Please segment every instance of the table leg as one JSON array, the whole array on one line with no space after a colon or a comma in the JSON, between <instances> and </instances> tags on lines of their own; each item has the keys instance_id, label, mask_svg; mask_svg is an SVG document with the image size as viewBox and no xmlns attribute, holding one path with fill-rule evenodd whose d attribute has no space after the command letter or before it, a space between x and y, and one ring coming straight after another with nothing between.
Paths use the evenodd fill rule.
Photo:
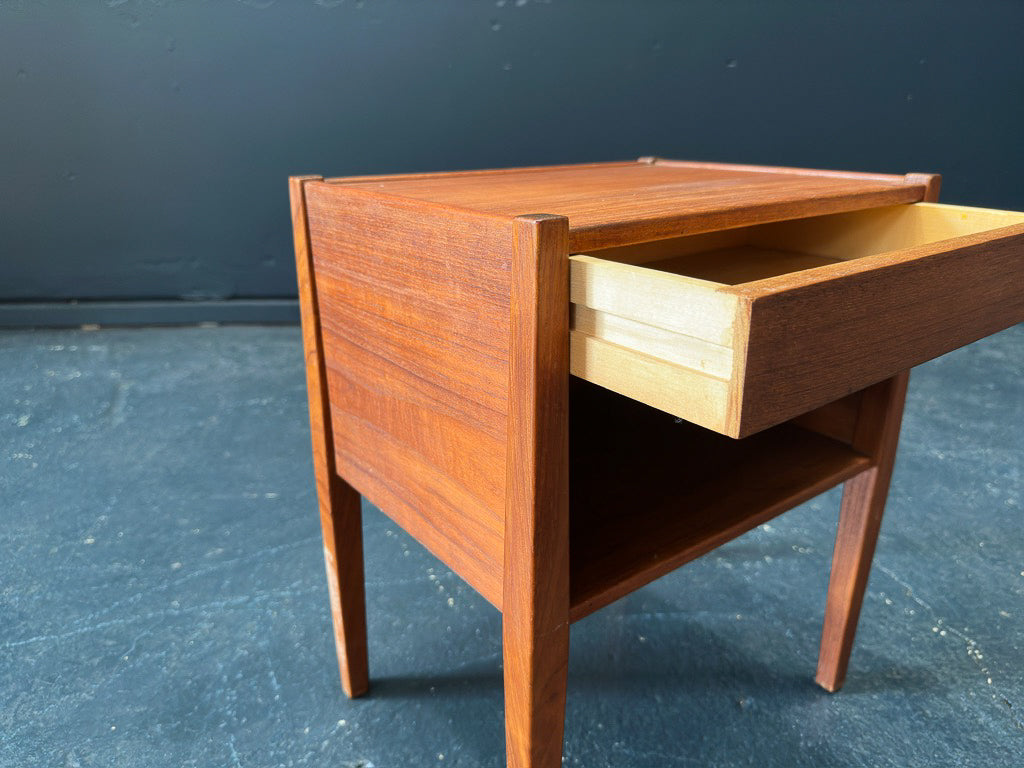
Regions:
<instances>
[{"instance_id":1,"label":"table leg","mask_svg":"<svg viewBox=\"0 0 1024 768\"><path fill-rule=\"evenodd\" d=\"M507 768L555 768L561 765L563 741L569 647L568 618L560 625L541 633L534 617L518 615L514 611L503 616L504 672Z\"/></svg>"},{"instance_id":2,"label":"table leg","mask_svg":"<svg viewBox=\"0 0 1024 768\"><path fill-rule=\"evenodd\" d=\"M510 351L509 418L502 603L507 765L511 768L556 768L561 765L569 648L569 584L568 305L568 220L539 214L516 218L511 311L513 335Z\"/></svg>"},{"instance_id":3,"label":"table leg","mask_svg":"<svg viewBox=\"0 0 1024 768\"><path fill-rule=\"evenodd\" d=\"M337 474L321 333L305 205L304 183L322 179L317 176L293 177L289 180L304 352L305 356L313 461L336 646L343 689L349 697L359 696L368 690L368 671L360 495Z\"/></svg>"},{"instance_id":4,"label":"table leg","mask_svg":"<svg viewBox=\"0 0 1024 768\"><path fill-rule=\"evenodd\" d=\"M320 512L328 584L336 649L343 689L349 697L357 697L368 691L368 659L360 495L340 477L334 476L330 483L330 490L326 504L321 501Z\"/></svg>"},{"instance_id":5,"label":"table leg","mask_svg":"<svg viewBox=\"0 0 1024 768\"><path fill-rule=\"evenodd\" d=\"M854 448L872 457L875 465L845 483L841 505L838 530L826 603L825 617L816 680L826 690L833 692L843 686L891 479L909 374L904 372L865 391L853 443Z\"/></svg>"}]
</instances>

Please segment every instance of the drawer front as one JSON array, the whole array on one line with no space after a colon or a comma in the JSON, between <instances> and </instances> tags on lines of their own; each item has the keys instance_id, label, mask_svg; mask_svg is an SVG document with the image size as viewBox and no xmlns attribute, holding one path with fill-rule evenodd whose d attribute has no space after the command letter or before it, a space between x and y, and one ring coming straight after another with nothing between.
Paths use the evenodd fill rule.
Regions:
<instances>
[{"instance_id":1,"label":"drawer front","mask_svg":"<svg viewBox=\"0 0 1024 768\"><path fill-rule=\"evenodd\" d=\"M796 416L1024 319L1024 214L923 203L734 230L710 252L695 251L692 238L679 238L679 256L665 258L672 245L661 244L655 261L628 264L604 260L595 254L572 257L572 299L574 306L571 358L573 374L722 433L739 438Z\"/></svg>"}]
</instances>

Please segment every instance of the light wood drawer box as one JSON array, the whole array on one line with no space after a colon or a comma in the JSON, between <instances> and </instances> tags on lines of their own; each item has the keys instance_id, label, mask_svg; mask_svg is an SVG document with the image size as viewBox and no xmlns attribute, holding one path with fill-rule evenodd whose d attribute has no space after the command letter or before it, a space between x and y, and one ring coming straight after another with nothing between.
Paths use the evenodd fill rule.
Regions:
<instances>
[{"instance_id":1,"label":"light wood drawer box","mask_svg":"<svg viewBox=\"0 0 1024 768\"><path fill-rule=\"evenodd\" d=\"M1024 214L930 203L917 203L758 225L601 250L571 256L571 373L699 425L740 438L791 418L1005 327L1009 318L1024 319Z\"/></svg>"}]
</instances>

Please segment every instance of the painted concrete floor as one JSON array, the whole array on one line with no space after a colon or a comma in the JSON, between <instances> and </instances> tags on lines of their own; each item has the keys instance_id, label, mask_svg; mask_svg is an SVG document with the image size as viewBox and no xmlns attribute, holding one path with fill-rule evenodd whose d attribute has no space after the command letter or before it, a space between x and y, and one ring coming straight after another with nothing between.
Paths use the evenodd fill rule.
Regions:
<instances>
[{"instance_id":1,"label":"painted concrete floor","mask_svg":"<svg viewBox=\"0 0 1024 768\"><path fill-rule=\"evenodd\" d=\"M436 766L503 766L500 621L497 612L374 509L365 518L373 691L361 701L346 701L338 686L312 481L300 336L297 328L239 327L6 333L0 335L0 766ZM812 684L838 498L836 491L805 505L573 626L565 764L590 768L692 766L1024 766L1024 436L1024 327L1017 327L919 368L914 374L897 469L847 686L832 696Z\"/></svg>"}]
</instances>

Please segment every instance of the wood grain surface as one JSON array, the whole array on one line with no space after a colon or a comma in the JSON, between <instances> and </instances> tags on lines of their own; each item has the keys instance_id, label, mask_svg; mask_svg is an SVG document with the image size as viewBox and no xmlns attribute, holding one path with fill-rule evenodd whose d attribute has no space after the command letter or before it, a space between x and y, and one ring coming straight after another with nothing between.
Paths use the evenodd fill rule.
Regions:
<instances>
[{"instance_id":1,"label":"wood grain surface","mask_svg":"<svg viewBox=\"0 0 1024 768\"><path fill-rule=\"evenodd\" d=\"M730 409L732 389L729 379L724 379L685 365L675 364L618 344L574 330L571 334L571 370L574 375L667 413L673 414L706 428L725 434L730 434Z\"/></svg>"},{"instance_id":2,"label":"wood grain surface","mask_svg":"<svg viewBox=\"0 0 1024 768\"><path fill-rule=\"evenodd\" d=\"M581 380L574 380L572 389L571 514L571 617L575 621L869 467L869 458L846 445L787 423L740 441L703 429Z\"/></svg>"},{"instance_id":3,"label":"wood grain surface","mask_svg":"<svg viewBox=\"0 0 1024 768\"><path fill-rule=\"evenodd\" d=\"M567 222L563 217L536 215L516 218L511 293L511 338L509 372L508 473L506 488L503 617L503 643L507 761L509 768L556 768L561 765L569 648L569 387Z\"/></svg>"},{"instance_id":4,"label":"wood grain surface","mask_svg":"<svg viewBox=\"0 0 1024 768\"><path fill-rule=\"evenodd\" d=\"M422 202L382 199L359 188L307 182L307 202L338 472L495 605L501 607L507 440L510 321L510 273L513 249L513 222L499 217L453 211Z\"/></svg>"},{"instance_id":5,"label":"wood grain surface","mask_svg":"<svg viewBox=\"0 0 1024 768\"><path fill-rule=\"evenodd\" d=\"M614 163L450 174L420 174L363 180L339 179L336 184L356 186L385 195L419 200L510 217L541 210L569 218L569 250L574 252L766 222L922 200L925 190L923 181L902 176L860 175L837 172L792 173L788 170L721 165L690 165L659 160L655 162Z\"/></svg>"},{"instance_id":6,"label":"wood grain surface","mask_svg":"<svg viewBox=\"0 0 1024 768\"><path fill-rule=\"evenodd\" d=\"M846 480L816 680L831 691L843 682L893 466L908 368L1024 318L1024 214L911 203L936 197L940 178L926 173L902 176L650 160L635 162L329 180L297 176L291 183L314 458L338 651L344 687L353 696L366 689L366 644L358 490L502 611L507 763L516 768L561 766L570 623L838 483Z\"/></svg>"},{"instance_id":7,"label":"wood grain surface","mask_svg":"<svg viewBox=\"0 0 1024 768\"><path fill-rule=\"evenodd\" d=\"M825 614L815 681L829 692L836 692L844 684L894 468L910 373L908 369L863 391L856 396L857 412L849 442L852 448L870 457L873 466L848 481L844 487L826 601ZM926 201L933 204L939 199L940 177L926 178ZM970 215L962 210L956 217L958 228Z\"/></svg>"},{"instance_id":8,"label":"wood grain surface","mask_svg":"<svg viewBox=\"0 0 1024 768\"><path fill-rule=\"evenodd\" d=\"M864 391L852 447L871 458L873 466L846 482L841 503L838 528L826 601L826 608L816 678L819 685L831 692L838 690L844 682L892 476L909 376L909 371L898 375Z\"/></svg>"},{"instance_id":9,"label":"wood grain surface","mask_svg":"<svg viewBox=\"0 0 1024 768\"><path fill-rule=\"evenodd\" d=\"M583 378L732 437L742 437L814 409L1024 319L1024 214L923 202L774 223L571 255L573 318L571 371Z\"/></svg>"},{"instance_id":10,"label":"wood grain surface","mask_svg":"<svg viewBox=\"0 0 1024 768\"><path fill-rule=\"evenodd\" d=\"M990 231L850 261L739 286L751 303L741 409L737 434L744 435L795 416L1024 320L1024 223Z\"/></svg>"},{"instance_id":11,"label":"wood grain surface","mask_svg":"<svg viewBox=\"0 0 1024 768\"><path fill-rule=\"evenodd\" d=\"M307 222L305 187L320 178L308 176L290 178L290 196L306 371L314 471L320 517L335 642L343 689L349 697L359 696L368 690L368 661L360 495L338 475L335 458L318 298L315 285Z\"/></svg>"}]
</instances>

